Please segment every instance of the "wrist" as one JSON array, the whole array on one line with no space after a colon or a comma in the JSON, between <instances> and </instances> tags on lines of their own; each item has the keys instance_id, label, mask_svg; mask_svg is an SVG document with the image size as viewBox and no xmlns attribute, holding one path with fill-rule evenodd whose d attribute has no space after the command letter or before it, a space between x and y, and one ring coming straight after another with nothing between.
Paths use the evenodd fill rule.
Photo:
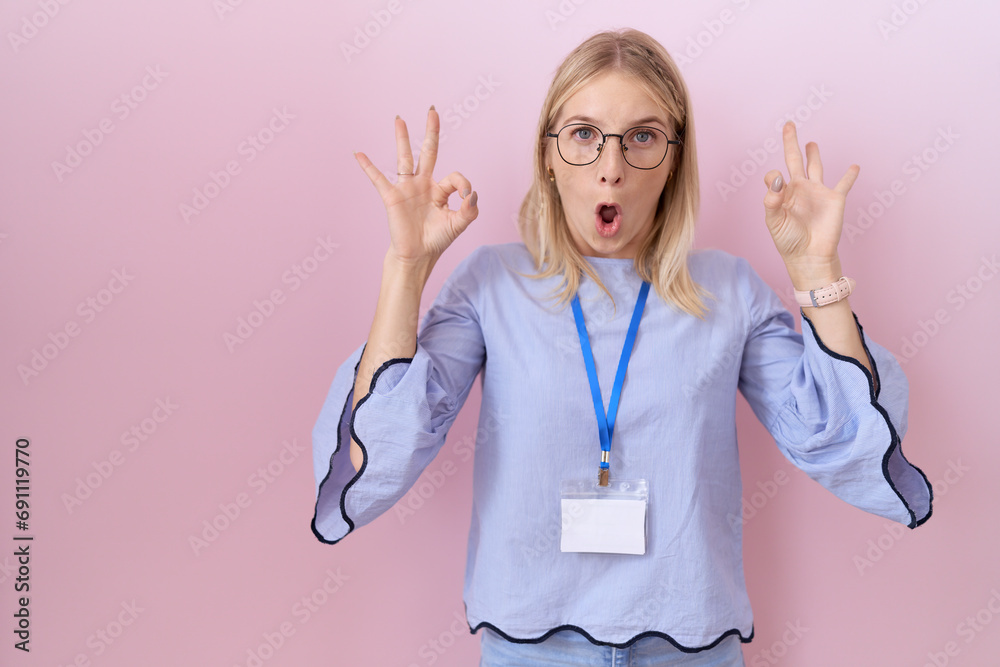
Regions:
<instances>
[{"instance_id":1,"label":"wrist","mask_svg":"<svg viewBox=\"0 0 1000 667\"><path fill-rule=\"evenodd\" d=\"M801 291L819 289L839 280L844 275L839 258L828 262L816 263L786 263L786 268L794 290Z\"/></svg>"},{"instance_id":2,"label":"wrist","mask_svg":"<svg viewBox=\"0 0 1000 667\"><path fill-rule=\"evenodd\" d=\"M403 259L393 254L392 250L388 250L383 262L383 275L387 282L397 283L401 282L416 285L422 290L426 283L437 261L437 257L429 257L418 259Z\"/></svg>"}]
</instances>

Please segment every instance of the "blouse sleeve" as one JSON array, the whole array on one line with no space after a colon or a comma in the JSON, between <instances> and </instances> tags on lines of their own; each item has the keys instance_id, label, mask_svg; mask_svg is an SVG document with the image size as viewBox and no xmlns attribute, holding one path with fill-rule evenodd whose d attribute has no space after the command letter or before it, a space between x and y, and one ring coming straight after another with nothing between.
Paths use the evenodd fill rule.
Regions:
<instances>
[{"instance_id":1,"label":"blouse sleeve","mask_svg":"<svg viewBox=\"0 0 1000 667\"><path fill-rule=\"evenodd\" d=\"M387 510L408 491L438 453L485 360L485 346L475 299L477 279L474 273L481 248L465 259L448 279L432 306L424 316L413 357L388 359L374 374L368 392L351 412L354 385L364 344L339 367L313 430L313 450L316 499L312 530L319 541L335 544L357 527L368 523ZM349 457L351 434L363 451L363 464L356 473Z\"/></svg>"},{"instance_id":2,"label":"blouse sleeve","mask_svg":"<svg viewBox=\"0 0 1000 667\"><path fill-rule=\"evenodd\" d=\"M870 373L856 360L831 351L816 334L812 323L802 311L802 334L795 333L792 315L786 310L773 290L760 278L745 259L738 259L741 284L751 323L740 369L739 387L757 417L768 428L781 452L787 459L841 499L865 511L915 528L931 516L932 489L922 471L907 461L900 446L907 427L908 382L894 356L865 335L856 315L853 316L874 373Z\"/></svg>"}]
</instances>

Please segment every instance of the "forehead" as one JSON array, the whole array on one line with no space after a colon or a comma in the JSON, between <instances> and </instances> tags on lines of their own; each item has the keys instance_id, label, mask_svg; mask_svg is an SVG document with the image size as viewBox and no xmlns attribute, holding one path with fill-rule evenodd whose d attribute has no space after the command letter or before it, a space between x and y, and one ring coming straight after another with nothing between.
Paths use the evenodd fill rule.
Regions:
<instances>
[{"instance_id":1,"label":"forehead","mask_svg":"<svg viewBox=\"0 0 1000 667\"><path fill-rule=\"evenodd\" d=\"M657 124L667 127L668 115L654 98L633 78L618 72L611 72L594 78L579 89L564 103L557 118L557 122L563 123L573 119L586 119L599 125L603 123L610 127L640 121L644 123ZM650 120L655 118L659 123Z\"/></svg>"}]
</instances>

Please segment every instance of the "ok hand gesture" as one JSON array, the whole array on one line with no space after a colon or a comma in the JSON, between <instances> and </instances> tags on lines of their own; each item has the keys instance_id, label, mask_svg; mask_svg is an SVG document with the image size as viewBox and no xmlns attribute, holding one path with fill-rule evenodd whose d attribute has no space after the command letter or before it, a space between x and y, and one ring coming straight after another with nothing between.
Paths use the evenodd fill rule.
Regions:
<instances>
[{"instance_id":1,"label":"ok hand gesture","mask_svg":"<svg viewBox=\"0 0 1000 667\"><path fill-rule=\"evenodd\" d=\"M414 164L405 122L397 115L395 124L398 182L394 185L379 170L363 152L355 152L355 157L376 188L387 210L391 241L389 255L405 263L433 265L444 251L478 215L477 193L471 192L470 181L458 172L453 172L437 183L432 177L438 150L440 119L432 105L428 113L426 133L416 171ZM451 210L448 206L449 195L460 189L462 202L458 210Z\"/></svg>"},{"instance_id":2,"label":"ok hand gesture","mask_svg":"<svg viewBox=\"0 0 1000 667\"><path fill-rule=\"evenodd\" d=\"M818 147L813 141L805 145L807 164L804 168L794 123L790 121L783 126L783 139L785 159L789 174L787 185L782 181L780 171L771 170L764 176L768 190L764 199L765 221L777 248L794 281L821 281L828 275L836 274L835 279L840 276L840 264L837 249L843 226L846 197L860 170L857 164L852 165L832 190L823 184L823 171ZM798 289L812 289L820 284L797 286Z\"/></svg>"}]
</instances>

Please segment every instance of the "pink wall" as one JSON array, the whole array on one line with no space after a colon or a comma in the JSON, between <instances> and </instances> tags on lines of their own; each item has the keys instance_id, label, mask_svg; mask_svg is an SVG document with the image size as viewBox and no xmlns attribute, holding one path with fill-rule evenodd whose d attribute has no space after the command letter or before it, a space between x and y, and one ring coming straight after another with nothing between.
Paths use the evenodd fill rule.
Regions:
<instances>
[{"instance_id":1,"label":"pink wall","mask_svg":"<svg viewBox=\"0 0 1000 667\"><path fill-rule=\"evenodd\" d=\"M1 7L0 242L2 442L0 496L5 519L0 560L0 663L15 665L248 665L262 644L266 665L473 665L479 640L463 629L461 592L471 493L471 465L454 447L473 433L479 399L477 387L430 471L452 462L458 470L411 516L390 512L335 547L320 544L309 530L314 498L309 435L337 365L368 335L388 236L383 206L351 154L362 149L387 173L395 169L392 119L401 113L419 146L428 105L441 109L445 137L436 172L462 171L479 191L481 216L440 260L424 298L426 307L451 269L478 245L518 240L513 217L526 186L530 139L552 70L572 47L599 28L630 25L651 32L678 58L693 95L704 197L698 242L744 256L780 294L790 286L762 219L763 173L784 163L764 149L786 116L797 118L801 140L819 142L830 185L854 161L862 170L850 196L841 258L859 286L851 301L868 333L904 361L911 388L906 455L935 482L934 515L912 533L842 503L790 466L740 397L739 427L746 498L782 472L788 475L746 525L746 571L758 634L745 650L748 665L987 665L1000 653L1000 572L996 565L996 391L1000 236L990 198L996 191L998 89L995 3L850 0L826 4L750 0L662 4L556 0L471 5L453 0L346 3L179 0L158 3L10 0ZM18 437L30 438L31 654L12 649L15 599L14 448ZM247 340L232 344L238 321L279 293ZM190 542L212 521L228 527L196 549ZM274 652L265 647L283 629L288 632Z\"/></svg>"}]
</instances>

